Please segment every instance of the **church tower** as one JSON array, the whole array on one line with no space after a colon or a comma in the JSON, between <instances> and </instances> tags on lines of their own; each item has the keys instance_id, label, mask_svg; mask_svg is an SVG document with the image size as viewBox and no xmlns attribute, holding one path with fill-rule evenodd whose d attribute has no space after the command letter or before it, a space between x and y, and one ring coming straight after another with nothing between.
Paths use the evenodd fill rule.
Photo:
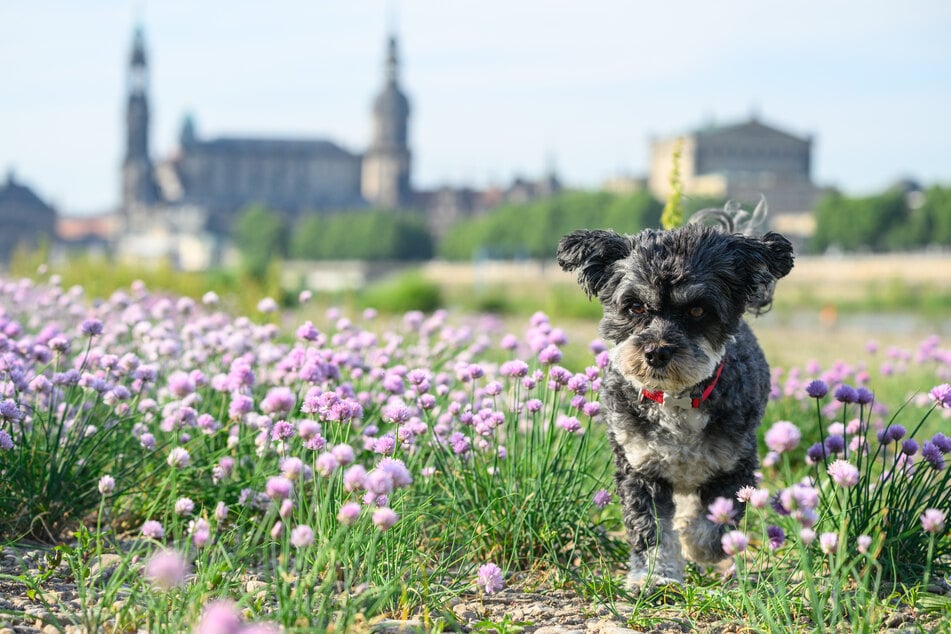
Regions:
<instances>
[{"instance_id":1,"label":"church tower","mask_svg":"<svg viewBox=\"0 0 951 634\"><path fill-rule=\"evenodd\" d=\"M373 108L374 137L364 156L362 166L361 191L364 198L375 206L389 209L406 208L410 203L411 198L410 175L410 165L411 157L407 142L407 127L410 109L408 100L398 86L398 67L397 42L395 37L389 37L385 71L386 82L383 90L375 100Z\"/></svg>"},{"instance_id":2,"label":"church tower","mask_svg":"<svg viewBox=\"0 0 951 634\"><path fill-rule=\"evenodd\" d=\"M135 32L132 51L129 63L127 78L127 86L128 98L126 110L126 150L122 170L122 207L127 211L135 206L152 204L158 199L149 151L148 137L149 125L149 112L147 88L148 73L143 32L140 26Z\"/></svg>"}]
</instances>

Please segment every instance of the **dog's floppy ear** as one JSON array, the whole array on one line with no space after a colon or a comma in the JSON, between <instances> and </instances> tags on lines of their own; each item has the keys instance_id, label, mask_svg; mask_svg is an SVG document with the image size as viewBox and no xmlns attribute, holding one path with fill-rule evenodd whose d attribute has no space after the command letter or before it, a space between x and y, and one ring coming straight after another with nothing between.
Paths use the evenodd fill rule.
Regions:
<instances>
[{"instance_id":1,"label":"dog's floppy ear","mask_svg":"<svg viewBox=\"0 0 951 634\"><path fill-rule=\"evenodd\" d=\"M565 236L560 240L557 251L557 262L564 271L578 271L578 282L589 297L598 295L610 278L610 265L618 260L627 257L631 252L632 246L629 240L613 231L599 230L578 230Z\"/></svg>"},{"instance_id":2,"label":"dog's floppy ear","mask_svg":"<svg viewBox=\"0 0 951 634\"><path fill-rule=\"evenodd\" d=\"M770 232L758 239L748 239L745 259L749 277L748 296L748 310L758 315L768 311L771 306L774 288L777 280L789 274L794 264L793 248L789 240L780 234L774 232Z\"/></svg>"}]
</instances>

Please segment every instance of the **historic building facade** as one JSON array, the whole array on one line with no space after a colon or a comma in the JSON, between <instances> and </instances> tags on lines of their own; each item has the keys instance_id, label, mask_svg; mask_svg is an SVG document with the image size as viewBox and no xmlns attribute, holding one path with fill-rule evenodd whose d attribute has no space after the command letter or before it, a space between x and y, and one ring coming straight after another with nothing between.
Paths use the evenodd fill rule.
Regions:
<instances>
[{"instance_id":1,"label":"historic building facade","mask_svg":"<svg viewBox=\"0 0 951 634\"><path fill-rule=\"evenodd\" d=\"M306 212L322 212L374 206L384 208L406 208L412 201L410 154L408 142L409 101L400 88L397 39L389 39L385 67L385 84L373 107L374 136L366 153L353 152L328 139L241 137L202 138L191 115L183 123L177 152L168 159L154 163L149 151L148 67L144 39L140 28L135 35L128 68L128 94L126 112L126 151L122 169L122 210L128 219L128 233L154 223L157 216L167 216L171 206L203 217L203 224L211 233L225 235L236 213L250 204L260 204L293 217Z\"/></svg>"},{"instance_id":2,"label":"historic building facade","mask_svg":"<svg viewBox=\"0 0 951 634\"><path fill-rule=\"evenodd\" d=\"M291 221L303 214L351 210L370 207L389 210L415 210L425 213L430 230L438 239L453 223L506 202L550 196L561 188L554 174L536 182L518 178L510 186L476 190L466 187L441 187L429 191L412 187L412 154L409 143L410 102L400 84L400 62L397 38L387 39L383 87L372 103L372 135L366 151L356 153L328 139L239 137L206 138L200 135L194 118L189 115L182 124L177 151L167 159L155 161L149 152L149 97L147 57L142 29L137 29L127 69L126 150L122 170L122 213L124 224L115 248L120 255L142 259L164 258L185 267L200 267L219 260L235 214L249 205L258 203L288 216Z\"/></svg>"},{"instance_id":3,"label":"historic building facade","mask_svg":"<svg viewBox=\"0 0 951 634\"><path fill-rule=\"evenodd\" d=\"M57 214L55 210L31 189L18 181L11 169L7 175L5 183L0 184L0 259L0 265L7 263L14 250L20 245L34 249L42 239L53 241L56 235Z\"/></svg>"},{"instance_id":4,"label":"historic building facade","mask_svg":"<svg viewBox=\"0 0 951 634\"><path fill-rule=\"evenodd\" d=\"M813 208L821 190L812 182L811 171L812 138L797 136L767 125L753 117L746 121L732 125L704 127L684 135L654 140L650 146L651 159L648 186L651 194L664 201L672 191L670 179L676 155L679 151L679 172L684 192L689 195L731 199L748 204L755 204L761 193L767 199L772 227L800 234L809 233Z\"/></svg>"}]
</instances>

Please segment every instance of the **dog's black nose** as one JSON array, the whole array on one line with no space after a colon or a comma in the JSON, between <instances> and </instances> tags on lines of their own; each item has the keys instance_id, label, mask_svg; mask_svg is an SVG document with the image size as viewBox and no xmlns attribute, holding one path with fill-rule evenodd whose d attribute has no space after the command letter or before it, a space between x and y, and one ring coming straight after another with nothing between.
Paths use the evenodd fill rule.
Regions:
<instances>
[{"instance_id":1,"label":"dog's black nose","mask_svg":"<svg viewBox=\"0 0 951 634\"><path fill-rule=\"evenodd\" d=\"M651 367L660 368L665 366L670 362L675 350L673 346L665 345L649 345L644 350L644 355L647 362Z\"/></svg>"}]
</instances>

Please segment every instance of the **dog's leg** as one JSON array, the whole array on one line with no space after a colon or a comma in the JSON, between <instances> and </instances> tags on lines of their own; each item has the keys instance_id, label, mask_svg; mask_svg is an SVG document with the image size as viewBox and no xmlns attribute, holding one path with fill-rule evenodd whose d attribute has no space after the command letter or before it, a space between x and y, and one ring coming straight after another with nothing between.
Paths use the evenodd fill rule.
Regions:
<instances>
[{"instance_id":1,"label":"dog's leg","mask_svg":"<svg viewBox=\"0 0 951 634\"><path fill-rule=\"evenodd\" d=\"M631 551L629 569L626 586L630 589L673 582L682 583L684 564L679 540L673 526L674 505L671 485L664 481L645 478L635 473L622 455L617 460L616 484Z\"/></svg>"},{"instance_id":2,"label":"dog's leg","mask_svg":"<svg viewBox=\"0 0 951 634\"><path fill-rule=\"evenodd\" d=\"M737 512L734 519L738 524L745 512L745 503L739 502L736 498L737 491L744 486L755 484L754 473L755 463L750 463L740 468L715 478L702 485L698 495L678 497L675 526L678 531L684 554L687 558L701 564L714 564L720 561L726 556L722 549L721 538L730 527L716 524L707 519L708 507L718 497L731 499Z\"/></svg>"}]
</instances>

